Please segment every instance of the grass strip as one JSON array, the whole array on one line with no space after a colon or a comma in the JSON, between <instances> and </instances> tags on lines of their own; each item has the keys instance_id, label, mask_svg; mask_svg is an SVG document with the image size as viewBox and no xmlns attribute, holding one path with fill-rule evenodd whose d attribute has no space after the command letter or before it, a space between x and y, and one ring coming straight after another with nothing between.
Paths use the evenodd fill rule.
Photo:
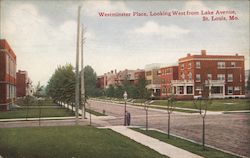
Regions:
<instances>
[{"instance_id":1,"label":"grass strip","mask_svg":"<svg viewBox=\"0 0 250 158\"><path fill-rule=\"evenodd\" d=\"M108 116L104 114L96 111L92 110L86 108L86 112L90 113L97 116Z\"/></svg>"},{"instance_id":2,"label":"grass strip","mask_svg":"<svg viewBox=\"0 0 250 158\"><path fill-rule=\"evenodd\" d=\"M17 109L10 111L4 111L0 112L0 119L4 119L19 118L38 118L39 116L40 113L41 115L41 117L61 117L74 116L74 112L71 111L65 108L40 108L42 109L36 108L23 108L25 109L19 108L21 109ZM41 110L41 114L40 112Z\"/></svg>"},{"instance_id":3,"label":"grass strip","mask_svg":"<svg viewBox=\"0 0 250 158\"><path fill-rule=\"evenodd\" d=\"M212 148L206 147L204 148L207 150L203 150L202 145L185 140L171 135L170 138L171 139L168 139L168 135L154 130L148 130L148 131L137 128L131 128L134 130L149 136L155 138L159 140L175 146L183 149L195 154L202 156L206 158L239 158L239 157L223 152Z\"/></svg>"}]
</instances>

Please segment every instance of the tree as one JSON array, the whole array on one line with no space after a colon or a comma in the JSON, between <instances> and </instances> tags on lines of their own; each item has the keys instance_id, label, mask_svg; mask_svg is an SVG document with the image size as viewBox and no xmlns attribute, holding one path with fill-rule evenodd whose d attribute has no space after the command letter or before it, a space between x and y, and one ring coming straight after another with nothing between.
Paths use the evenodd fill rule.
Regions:
<instances>
[{"instance_id":1,"label":"tree","mask_svg":"<svg viewBox=\"0 0 250 158\"><path fill-rule=\"evenodd\" d=\"M107 97L114 97L115 95L115 89L113 85L108 85L110 86L106 89L106 93Z\"/></svg>"},{"instance_id":2,"label":"tree","mask_svg":"<svg viewBox=\"0 0 250 158\"><path fill-rule=\"evenodd\" d=\"M90 96L94 97L98 95L99 92L97 88L96 87L97 76L95 71L94 70L91 66L87 65L86 67L85 65L84 72L84 79L86 96Z\"/></svg>"},{"instance_id":3,"label":"tree","mask_svg":"<svg viewBox=\"0 0 250 158\"><path fill-rule=\"evenodd\" d=\"M202 91L200 91L201 95L201 97L197 98L198 99L193 101L193 106L194 104L195 108L199 110L200 116L201 116L203 121L202 136L202 140L203 150L205 150L205 120L208 106L212 104L212 100L208 98L202 97ZM205 84L203 84L203 89L202 87L203 92L206 91L207 87L206 89Z\"/></svg>"},{"instance_id":4,"label":"tree","mask_svg":"<svg viewBox=\"0 0 250 158\"><path fill-rule=\"evenodd\" d=\"M168 120L168 138L170 138L170 117L175 108L174 103L175 105L175 100L174 95L171 95L168 99L167 106Z\"/></svg>"},{"instance_id":5,"label":"tree","mask_svg":"<svg viewBox=\"0 0 250 158\"><path fill-rule=\"evenodd\" d=\"M75 74L73 71L73 67L71 64L67 64L64 66L60 66L56 69L54 73L50 79L46 88L46 92L48 96L50 96L53 100L61 102L65 102L69 103L69 102L73 103L75 98Z\"/></svg>"},{"instance_id":6,"label":"tree","mask_svg":"<svg viewBox=\"0 0 250 158\"><path fill-rule=\"evenodd\" d=\"M44 89L44 85L43 87L40 83L40 80L35 88L34 96L39 97L44 97L43 91Z\"/></svg>"},{"instance_id":7,"label":"tree","mask_svg":"<svg viewBox=\"0 0 250 158\"><path fill-rule=\"evenodd\" d=\"M150 94L146 88L147 83L146 82L145 78L140 78L138 81L138 82L136 85L138 99L139 98L141 99L141 103L142 105L143 99L145 99L150 97Z\"/></svg>"}]
</instances>

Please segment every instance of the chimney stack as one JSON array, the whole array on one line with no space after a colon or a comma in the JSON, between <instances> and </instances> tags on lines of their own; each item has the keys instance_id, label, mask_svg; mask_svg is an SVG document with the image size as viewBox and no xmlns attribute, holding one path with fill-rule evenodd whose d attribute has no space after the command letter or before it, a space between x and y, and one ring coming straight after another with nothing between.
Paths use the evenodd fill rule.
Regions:
<instances>
[{"instance_id":1,"label":"chimney stack","mask_svg":"<svg viewBox=\"0 0 250 158\"><path fill-rule=\"evenodd\" d=\"M201 50L201 54L202 56L206 56L206 50Z\"/></svg>"}]
</instances>

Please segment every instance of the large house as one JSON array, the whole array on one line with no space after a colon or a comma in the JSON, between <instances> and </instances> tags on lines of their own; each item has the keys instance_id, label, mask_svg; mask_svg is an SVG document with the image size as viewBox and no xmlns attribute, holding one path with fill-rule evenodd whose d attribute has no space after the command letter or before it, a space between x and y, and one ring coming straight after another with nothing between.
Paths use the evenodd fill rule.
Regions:
<instances>
[{"instance_id":1,"label":"large house","mask_svg":"<svg viewBox=\"0 0 250 158\"><path fill-rule=\"evenodd\" d=\"M14 52L11 48L7 41L4 39L0 39L0 110L8 110L11 108L11 104L13 104L16 98L16 56Z\"/></svg>"},{"instance_id":2,"label":"large house","mask_svg":"<svg viewBox=\"0 0 250 158\"><path fill-rule=\"evenodd\" d=\"M177 98L182 99L191 99L203 96L203 97L214 98L238 98L245 97L245 79L244 60L244 56L237 55L207 55L205 50L202 50L200 55L195 55L187 54L187 56L179 59L178 64L178 80L172 80L171 83L172 92Z\"/></svg>"},{"instance_id":3,"label":"large house","mask_svg":"<svg viewBox=\"0 0 250 158\"><path fill-rule=\"evenodd\" d=\"M28 95L32 95L33 93L33 89L31 80L29 79L27 71L23 71L19 70L16 74L16 93L17 97L24 97Z\"/></svg>"}]
</instances>

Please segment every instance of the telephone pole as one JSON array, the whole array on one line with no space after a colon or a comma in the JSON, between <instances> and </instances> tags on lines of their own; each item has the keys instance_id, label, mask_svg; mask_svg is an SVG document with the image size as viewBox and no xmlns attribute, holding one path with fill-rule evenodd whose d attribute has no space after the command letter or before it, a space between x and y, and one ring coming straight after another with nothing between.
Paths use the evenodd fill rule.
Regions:
<instances>
[{"instance_id":1,"label":"telephone pole","mask_svg":"<svg viewBox=\"0 0 250 158\"><path fill-rule=\"evenodd\" d=\"M84 25L82 25L81 40L81 93L82 109L82 119L85 119L86 117L86 107L85 102L86 104L85 100L86 101L85 91L84 72L84 63L83 58L84 60L83 53L83 46L85 42L85 36L84 38L85 30Z\"/></svg>"},{"instance_id":2,"label":"telephone pole","mask_svg":"<svg viewBox=\"0 0 250 158\"><path fill-rule=\"evenodd\" d=\"M77 31L77 36L76 51L76 80L75 95L75 111L76 121L76 125L80 124L79 123L79 100L80 102L79 92L80 88L79 90L79 42L80 38L79 34L80 30L80 16L81 6L79 6L78 9L78 16Z\"/></svg>"}]
</instances>

